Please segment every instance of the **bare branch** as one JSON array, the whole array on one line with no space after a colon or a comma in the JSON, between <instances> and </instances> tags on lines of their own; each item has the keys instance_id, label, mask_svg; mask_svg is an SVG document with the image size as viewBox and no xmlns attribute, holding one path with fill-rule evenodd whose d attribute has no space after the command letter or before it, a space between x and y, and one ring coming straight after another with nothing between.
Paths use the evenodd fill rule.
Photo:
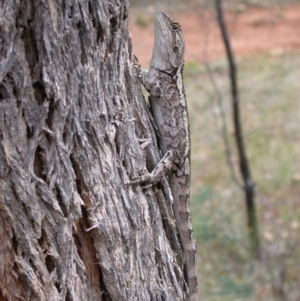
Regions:
<instances>
[{"instance_id":1,"label":"bare branch","mask_svg":"<svg viewBox=\"0 0 300 301\"><path fill-rule=\"evenodd\" d=\"M256 257L260 258L260 245L255 205L255 195L254 182L253 182L247 157L243 137L242 124L240 119L239 94L237 79L237 70L234 57L229 38L223 14L222 5L222 0L215 0L215 5L217 13L217 19L221 32L222 37L225 47L228 60L231 90L233 114L233 120L235 132L235 137L239 158L240 171L243 179L247 209L248 221L248 225L252 246Z\"/></svg>"}]
</instances>

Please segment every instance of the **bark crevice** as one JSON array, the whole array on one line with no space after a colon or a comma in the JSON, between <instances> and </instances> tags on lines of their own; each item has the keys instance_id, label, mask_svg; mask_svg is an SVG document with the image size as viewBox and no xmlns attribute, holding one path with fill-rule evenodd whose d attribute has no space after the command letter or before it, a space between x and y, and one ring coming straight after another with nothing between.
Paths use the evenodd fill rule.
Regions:
<instances>
[{"instance_id":1,"label":"bark crevice","mask_svg":"<svg viewBox=\"0 0 300 301\"><path fill-rule=\"evenodd\" d=\"M182 252L178 239L166 179L156 186L146 190L138 186L125 185L130 179L148 168L152 170L160 158L153 125L138 82L134 75L132 47L128 27L128 1L99 1L75 0L67 7L65 3L41 1L35 7L33 2L4 0L6 7L3 18L7 24L6 30L1 31L0 42L4 49L0 56L0 207L0 234L3 242L0 246L0 262L4 264L0 272L0 289L4 298L10 301L19 300L41 301L76 300L107 300L111 301L134 300L187 300L182 270L183 263ZM142 148L140 139L149 139L150 143Z\"/></svg>"}]
</instances>

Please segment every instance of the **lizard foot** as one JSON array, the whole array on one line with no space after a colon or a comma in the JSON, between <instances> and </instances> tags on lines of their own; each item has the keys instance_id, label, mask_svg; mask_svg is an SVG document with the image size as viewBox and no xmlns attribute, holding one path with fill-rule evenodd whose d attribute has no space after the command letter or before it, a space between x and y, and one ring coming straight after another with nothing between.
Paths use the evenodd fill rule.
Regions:
<instances>
[{"instance_id":1,"label":"lizard foot","mask_svg":"<svg viewBox=\"0 0 300 301\"><path fill-rule=\"evenodd\" d=\"M157 165L152 172L138 177L133 178L133 179L125 184L135 184L146 183L147 185L142 187L145 189L148 188L158 183L165 174L172 169L172 164L174 159L174 155L173 151L168 151L165 155Z\"/></svg>"}]
</instances>

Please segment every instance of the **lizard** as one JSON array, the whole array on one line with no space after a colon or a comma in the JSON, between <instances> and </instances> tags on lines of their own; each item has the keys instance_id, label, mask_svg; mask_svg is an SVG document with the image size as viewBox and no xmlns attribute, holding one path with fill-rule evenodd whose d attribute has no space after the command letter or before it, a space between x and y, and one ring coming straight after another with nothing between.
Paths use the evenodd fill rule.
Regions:
<instances>
[{"instance_id":1,"label":"lizard","mask_svg":"<svg viewBox=\"0 0 300 301\"><path fill-rule=\"evenodd\" d=\"M140 82L150 94L149 98L150 108L155 122L158 129L159 141L159 146L162 153L163 157L152 172L132 179L131 183L148 183L148 187L159 182L164 175L167 175L173 199L173 209L175 220L183 250L184 255L185 273L185 279L188 285L189 297L189 301L198 301L197 271L196 256L196 245L193 236L192 226L189 207L190 201L190 166L191 162L190 153L190 138L187 105L182 76L184 64L184 54L185 44L180 24L164 13L158 10L155 17L154 38L153 54L151 59L149 71L142 69L140 65L136 61L134 66L137 71L137 75Z\"/></svg>"}]
</instances>

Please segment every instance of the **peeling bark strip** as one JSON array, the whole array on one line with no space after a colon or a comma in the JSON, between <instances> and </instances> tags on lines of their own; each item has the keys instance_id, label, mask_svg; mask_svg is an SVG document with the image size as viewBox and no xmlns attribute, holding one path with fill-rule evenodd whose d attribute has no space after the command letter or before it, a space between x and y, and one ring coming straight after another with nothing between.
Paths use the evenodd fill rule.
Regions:
<instances>
[{"instance_id":1,"label":"peeling bark strip","mask_svg":"<svg viewBox=\"0 0 300 301\"><path fill-rule=\"evenodd\" d=\"M186 287L182 274L183 256L170 203L166 200L168 185L164 180L156 187L144 191L139 188L123 185L131 177L148 168L150 172L159 160L159 155L155 136L139 85L132 73L132 56L131 42L128 30L128 2L115 0L77 0L61 1L21 0L2 0L0 10L0 247L0 299L9 301L26 300L117 300L186 300ZM152 142L144 150L138 144L146 139Z\"/></svg>"}]
</instances>

